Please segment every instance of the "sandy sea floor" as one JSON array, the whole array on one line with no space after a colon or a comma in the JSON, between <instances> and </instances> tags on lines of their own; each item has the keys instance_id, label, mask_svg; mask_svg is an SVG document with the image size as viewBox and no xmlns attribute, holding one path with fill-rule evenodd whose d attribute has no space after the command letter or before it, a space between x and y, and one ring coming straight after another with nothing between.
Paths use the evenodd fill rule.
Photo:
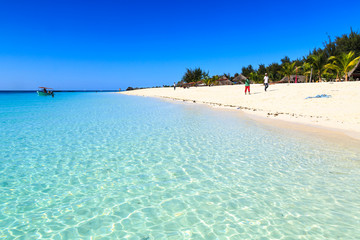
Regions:
<instances>
[{"instance_id":1,"label":"sandy sea floor","mask_svg":"<svg viewBox=\"0 0 360 240\"><path fill-rule=\"evenodd\" d=\"M351 139L332 142L318 136L288 129L282 121L270 120L270 126L253 120L253 116L235 108L210 108L203 104L124 95L111 93L57 93L55 98L38 96L34 93L0 93L0 120L1 124L0 140L0 239L135 239L139 240L186 239L202 240L219 239L356 239L360 234L360 187L360 148L351 146ZM226 88L216 87L208 89L214 90ZM281 122L280 127L273 125Z\"/></svg>"}]
</instances>

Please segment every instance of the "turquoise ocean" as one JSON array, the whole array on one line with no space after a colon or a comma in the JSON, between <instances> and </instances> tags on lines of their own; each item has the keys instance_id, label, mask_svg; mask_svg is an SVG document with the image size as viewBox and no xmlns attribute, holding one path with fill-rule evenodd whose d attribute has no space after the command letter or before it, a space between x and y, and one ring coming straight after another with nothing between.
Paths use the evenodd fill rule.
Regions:
<instances>
[{"instance_id":1,"label":"turquoise ocean","mask_svg":"<svg viewBox=\"0 0 360 240\"><path fill-rule=\"evenodd\" d=\"M0 239L136 239L140 240L173 239L360 239L360 150L342 140L328 141L322 137L260 124L235 111L218 110L195 104L169 102L158 99L129 96L112 93L56 93L55 97L40 97L33 93L0 93Z\"/></svg>"}]
</instances>

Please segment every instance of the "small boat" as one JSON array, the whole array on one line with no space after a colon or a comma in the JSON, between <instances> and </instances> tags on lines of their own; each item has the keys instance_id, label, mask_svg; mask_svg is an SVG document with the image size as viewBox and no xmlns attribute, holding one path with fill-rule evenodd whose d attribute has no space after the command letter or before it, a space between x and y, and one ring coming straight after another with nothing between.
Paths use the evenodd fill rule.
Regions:
<instances>
[{"instance_id":1,"label":"small boat","mask_svg":"<svg viewBox=\"0 0 360 240\"><path fill-rule=\"evenodd\" d=\"M43 87L39 87L39 90L37 92L38 96L50 96L54 97L54 92L48 89L53 89L51 88Z\"/></svg>"}]
</instances>

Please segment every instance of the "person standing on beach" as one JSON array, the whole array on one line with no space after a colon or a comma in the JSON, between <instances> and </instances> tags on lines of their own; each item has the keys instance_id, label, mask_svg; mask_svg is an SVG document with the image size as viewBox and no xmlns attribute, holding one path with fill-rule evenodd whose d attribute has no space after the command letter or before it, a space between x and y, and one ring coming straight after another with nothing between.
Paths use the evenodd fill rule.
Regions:
<instances>
[{"instance_id":1,"label":"person standing on beach","mask_svg":"<svg viewBox=\"0 0 360 240\"><path fill-rule=\"evenodd\" d=\"M269 79L267 75L267 73L265 73L264 82L265 90L266 92L269 85Z\"/></svg>"},{"instance_id":2,"label":"person standing on beach","mask_svg":"<svg viewBox=\"0 0 360 240\"><path fill-rule=\"evenodd\" d=\"M176 89L176 84L175 81L173 87L174 85L174 92Z\"/></svg>"},{"instance_id":3,"label":"person standing on beach","mask_svg":"<svg viewBox=\"0 0 360 240\"><path fill-rule=\"evenodd\" d=\"M250 96L250 80L247 78L246 77L245 84L245 96L247 91L248 91Z\"/></svg>"}]
</instances>

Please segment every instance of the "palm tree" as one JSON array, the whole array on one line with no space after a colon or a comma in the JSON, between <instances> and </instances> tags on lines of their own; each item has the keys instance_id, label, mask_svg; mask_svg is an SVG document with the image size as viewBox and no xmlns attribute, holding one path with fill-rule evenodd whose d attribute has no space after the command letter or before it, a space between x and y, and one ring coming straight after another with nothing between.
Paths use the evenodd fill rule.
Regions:
<instances>
[{"instance_id":1,"label":"palm tree","mask_svg":"<svg viewBox=\"0 0 360 240\"><path fill-rule=\"evenodd\" d=\"M261 82L261 76L256 72L251 72L250 74L250 78L253 82L257 83Z\"/></svg>"},{"instance_id":2,"label":"palm tree","mask_svg":"<svg viewBox=\"0 0 360 240\"><path fill-rule=\"evenodd\" d=\"M331 57L327 60L330 61L332 60L332 61L331 63L326 64L325 67L325 71L330 70L335 71L336 73L336 81L340 80L339 79L339 74L341 71L341 69L339 65L339 62L336 61L331 59Z\"/></svg>"},{"instance_id":3,"label":"palm tree","mask_svg":"<svg viewBox=\"0 0 360 240\"><path fill-rule=\"evenodd\" d=\"M209 71L207 72L203 71L205 72L203 72L201 77L203 78L201 79L205 79L209 78Z\"/></svg>"},{"instance_id":4,"label":"palm tree","mask_svg":"<svg viewBox=\"0 0 360 240\"><path fill-rule=\"evenodd\" d=\"M210 87L211 83L212 85L213 80L214 79L207 76L205 76L202 81L208 86Z\"/></svg>"},{"instance_id":5,"label":"palm tree","mask_svg":"<svg viewBox=\"0 0 360 240\"><path fill-rule=\"evenodd\" d=\"M319 77L319 82L323 81L322 80L321 78L324 71L325 70L326 60L323 53L318 55L313 55L309 56L309 59L311 64L314 68L315 71Z\"/></svg>"},{"instance_id":6,"label":"palm tree","mask_svg":"<svg viewBox=\"0 0 360 240\"><path fill-rule=\"evenodd\" d=\"M311 64L306 62L304 62L304 63L301 67L302 71L303 69L303 73L305 76L305 82L309 81L308 80L308 77L311 73Z\"/></svg>"},{"instance_id":7,"label":"palm tree","mask_svg":"<svg viewBox=\"0 0 360 240\"><path fill-rule=\"evenodd\" d=\"M280 73L281 73L287 77L288 77L288 83L290 83L290 78L293 73L294 73L295 69L295 64L296 62L291 63L287 62L285 63L284 63L281 70L280 69Z\"/></svg>"},{"instance_id":8,"label":"palm tree","mask_svg":"<svg viewBox=\"0 0 360 240\"><path fill-rule=\"evenodd\" d=\"M328 61L332 61L331 65L327 67L334 68L334 70L337 70L338 76L340 72L341 73L345 75L345 81L348 81L348 72L356 65L360 58L360 56L355 58L354 57L355 53L352 51L348 52L350 53L342 53L338 56L331 56Z\"/></svg>"}]
</instances>

